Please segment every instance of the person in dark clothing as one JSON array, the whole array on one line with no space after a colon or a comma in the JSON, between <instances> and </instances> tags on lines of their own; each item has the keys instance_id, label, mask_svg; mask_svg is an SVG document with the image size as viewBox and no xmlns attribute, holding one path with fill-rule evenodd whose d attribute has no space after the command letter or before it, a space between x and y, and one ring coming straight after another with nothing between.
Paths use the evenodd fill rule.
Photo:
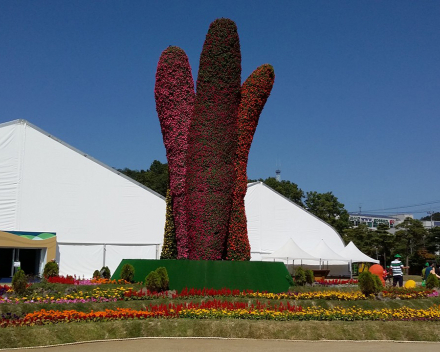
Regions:
<instances>
[{"instance_id":1,"label":"person in dark clothing","mask_svg":"<svg viewBox=\"0 0 440 352\"><path fill-rule=\"evenodd\" d=\"M435 263L432 263L427 269L426 267L425 276L425 283L427 279L430 274L436 275L440 280L440 274L439 276L436 272L435 265Z\"/></svg>"}]
</instances>

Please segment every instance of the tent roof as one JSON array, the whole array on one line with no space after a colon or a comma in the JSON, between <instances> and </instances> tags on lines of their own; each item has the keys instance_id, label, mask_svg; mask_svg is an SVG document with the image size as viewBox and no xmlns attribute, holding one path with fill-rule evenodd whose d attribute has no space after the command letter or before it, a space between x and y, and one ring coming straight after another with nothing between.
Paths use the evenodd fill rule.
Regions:
<instances>
[{"instance_id":1,"label":"tent roof","mask_svg":"<svg viewBox=\"0 0 440 352\"><path fill-rule=\"evenodd\" d=\"M320 259L311 255L303 250L296 244L291 237L282 247L275 251L271 254L264 257L265 258L277 258L290 260L301 259L318 260Z\"/></svg>"},{"instance_id":2,"label":"tent roof","mask_svg":"<svg viewBox=\"0 0 440 352\"><path fill-rule=\"evenodd\" d=\"M341 261L346 262L350 260L338 254L331 249L326 243L323 238L313 250L309 252L316 257L326 261Z\"/></svg>"},{"instance_id":3,"label":"tent roof","mask_svg":"<svg viewBox=\"0 0 440 352\"><path fill-rule=\"evenodd\" d=\"M283 246L289 238L292 238L300 248L310 254L322 238L334 251L339 252L345 247L345 243L335 229L322 220L277 192L268 186L261 182L248 183L247 192L245 198L245 206L249 239L251 247L252 260L260 260L265 256L274 252Z\"/></svg>"},{"instance_id":4,"label":"tent roof","mask_svg":"<svg viewBox=\"0 0 440 352\"><path fill-rule=\"evenodd\" d=\"M34 130L57 142L73 151L97 164L110 171L146 190L164 200L165 200L165 197L151 189L127 176L121 172L114 168L109 166L87 154L83 152L43 130L35 125L24 119L18 119L7 122L0 123L0 128L9 126L14 125L32 128Z\"/></svg>"},{"instance_id":5,"label":"tent roof","mask_svg":"<svg viewBox=\"0 0 440 352\"><path fill-rule=\"evenodd\" d=\"M352 241L350 241L350 243L341 251L341 255L342 255L347 258L352 260L352 262L366 262L379 263L379 260L376 260L366 255L358 249Z\"/></svg>"}]
</instances>

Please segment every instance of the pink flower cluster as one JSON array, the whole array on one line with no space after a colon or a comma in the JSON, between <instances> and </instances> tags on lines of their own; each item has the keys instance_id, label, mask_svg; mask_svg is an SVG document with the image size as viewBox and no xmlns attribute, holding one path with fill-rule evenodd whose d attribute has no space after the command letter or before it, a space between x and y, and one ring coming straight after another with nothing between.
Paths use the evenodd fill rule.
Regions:
<instances>
[{"instance_id":1,"label":"pink flower cluster","mask_svg":"<svg viewBox=\"0 0 440 352\"><path fill-rule=\"evenodd\" d=\"M156 109L159 117L164 143L166 149L169 171L169 185L171 197L178 250L178 258L188 258L188 240L186 222L186 203L185 190L186 168L186 158L188 143L188 132L194 107L194 84L188 59L183 49L172 46L163 51L157 66L155 91Z\"/></svg>"}]
</instances>

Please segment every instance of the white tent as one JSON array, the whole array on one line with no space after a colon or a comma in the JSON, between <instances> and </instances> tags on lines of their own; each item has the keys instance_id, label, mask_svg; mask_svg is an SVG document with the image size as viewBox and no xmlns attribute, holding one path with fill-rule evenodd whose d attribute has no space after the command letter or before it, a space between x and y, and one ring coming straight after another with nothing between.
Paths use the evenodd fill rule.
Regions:
<instances>
[{"instance_id":1,"label":"white tent","mask_svg":"<svg viewBox=\"0 0 440 352\"><path fill-rule=\"evenodd\" d=\"M311 255L313 250L323 238L332 250L338 253L343 250L345 246L342 239L335 229L314 215L310 213L303 208L291 201L261 182L249 183L245 199L245 204L249 238L251 249L251 260L260 260L265 256L271 254L280 248L291 238L302 249Z\"/></svg>"},{"instance_id":2,"label":"white tent","mask_svg":"<svg viewBox=\"0 0 440 352\"><path fill-rule=\"evenodd\" d=\"M375 263L379 263L379 260L374 259L366 255L358 249L352 241L350 241L350 243L342 250L340 254L344 257L349 259L353 262L360 262L365 263L370 262Z\"/></svg>"},{"instance_id":3,"label":"white tent","mask_svg":"<svg viewBox=\"0 0 440 352\"><path fill-rule=\"evenodd\" d=\"M296 244L294 240L290 238L282 247L272 253L272 254L262 257L268 259L279 259L286 260L286 265L291 259L292 263L296 260L306 260L304 259L310 260L319 261L319 259L311 255L303 250Z\"/></svg>"},{"instance_id":4,"label":"white tent","mask_svg":"<svg viewBox=\"0 0 440 352\"><path fill-rule=\"evenodd\" d=\"M60 274L73 274L90 277L95 269L99 269L104 265L108 266L113 273L122 258L142 258L153 259L158 258L160 244L162 243L165 219L165 200L162 196L59 140L24 120L18 120L0 125L0 231L12 231L49 232L56 233L57 244L56 258L60 265ZM54 258L47 258L45 249L41 247L41 252L36 256L40 273L45 262ZM9 250L0 241L1 257Z\"/></svg>"},{"instance_id":5,"label":"white tent","mask_svg":"<svg viewBox=\"0 0 440 352\"><path fill-rule=\"evenodd\" d=\"M321 267L321 263L327 263L327 265L330 261L332 264L347 264L351 260L339 254L334 251L328 246L324 240L321 240L319 243L310 253L316 257L320 258L320 265Z\"/></svg>"}]
</instances>

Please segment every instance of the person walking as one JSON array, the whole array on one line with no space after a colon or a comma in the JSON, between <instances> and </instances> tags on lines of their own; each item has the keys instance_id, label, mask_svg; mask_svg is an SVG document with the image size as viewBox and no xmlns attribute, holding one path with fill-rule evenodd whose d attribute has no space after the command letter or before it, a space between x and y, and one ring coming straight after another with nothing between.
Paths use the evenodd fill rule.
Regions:
<instances>
[{"instance_id":1,"label":"person walking","mask_svg":"<svg viewBox=\"0 0 440 352\"><path fill-rule=\"evenodd\" d=\"M434 261L432 264L431 262L431 266L428 266L425 271L425 284L427 280L429 275L432 274L436 275L438 279L439 277L440 279L440 276L436 274L435 265Z\"/></svg>"},{"instance_id":2,"label":"person walking","mask_svg":"<svg viewBox=\"0 0 440 352\"><path fill-rule=\"evenodd\" d=\"M395 259L391 262L391 266L393 274L393 284L394 288L399 282L399 287L403 287L403 269L407 269L410 267L405 267L401 261L400 258L402 257L398 254L397 253L394 257Z\"/></svg>"}]
</instances>

